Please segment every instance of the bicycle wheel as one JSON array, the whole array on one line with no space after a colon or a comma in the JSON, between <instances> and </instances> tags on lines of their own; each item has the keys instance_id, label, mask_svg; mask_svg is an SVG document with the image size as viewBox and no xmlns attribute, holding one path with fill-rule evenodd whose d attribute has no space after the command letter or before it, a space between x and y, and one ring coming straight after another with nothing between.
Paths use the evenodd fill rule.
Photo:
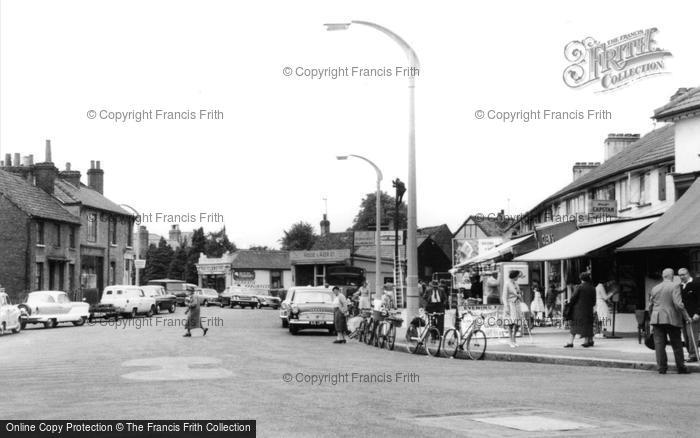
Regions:
<instances>
[{"instance_id":1,"label":"bicycle wheel","mask_svg":"<svg viewBox=\"0 0 700 438\"><path fill-rule=\"evenodd\" d=\"M394 349L396 336L396 328L392 323L391 325L390 323L388 332L386 336L386 345L385 345L387 349L392 350Z\"/></svg>"},{"instance_id":2,"label":"bicycle wheel","mask_svg":"<svg viewBox=\"0 0 700 438\"><path fill-rule=\"evenodd\" d=\"M454 329L450 329L443 335L441 351L443 355L447 357L456 357L460 343L460 335L458 331Z\"/></svg>"},{"instance_id":3,"label":"bicycle wheel","mask_svg":"<svg viewBox=\"0 0 700 438\"><path fill-rule=\"evenodd\" d=\"M364 342L366 326L366 321L363 319L358 326L357 330L358 332L358 336L357 338L359 342Z\"/></svg>"},{"instance_id":4,"label":"bicycle wheel","mask_svg":"<svg viewBox=\"0 0 700 438\"><path fill-rule=\"evenodd\" d=\"M406 345L409 353L416 354L421 344L421 342L417 328L413 326L409 326L406 333Z\"/></svg>"},{"instance_id":5,"label":"bicycle wheel","mask_svg":"<svg viewBox=\"0 0 700 438\"><path fill-rule=\"evenodd\" d=\"M384 323L380 321L381 322L376 322L374 326L373 339L372 345L381 348L380 344L382 333Z\"/></svg>"},{"instance_id":6,"label":"bicycle wheel","mask_svg":"<svg viewBox=\"0 0 700 438\"><path fill-rule=\"evenodd\" d=\"M386 335L388 331L388 325L387 323L382 321L378 324L376 332L376 343L375 341L376 346L380 348L384 348L386 341Z\"/></svg>"},{"instance_id":7,"label":"bicycle wheel","mask_svg":"<svg viewBox=\"0 0 700 438\"><path fill-rule=\"evenodd\" d=\"M441 340L441 336L439 331L436 327L431 327L428 332L424 340L426 352L433 357L437 357L440 353Z\"/></svg>"},{"instance_id":8,"label":"bicycle wheel","mask_svg":"<svg viewBox=\"0 0 700 438\"><path fill-rule=\"evenodd\" d=\"M475 360L482 359L485 353L487 344L487 339L485 334L481 329L477 329L468 337L466 343L466 347L467 353L470 359Z\"/></svg>"},{"instance_id":9,"label":"bicycle wheel","mask_svg":"<svg viewBox=\"0 0 700 438\"><path fill-rule=\"evenodd\" d=\"M366 326L365 338L364 340L367 345L371 345L374 340L375 324L374 320L370 320Z\"/></svg>"}]
</instances>

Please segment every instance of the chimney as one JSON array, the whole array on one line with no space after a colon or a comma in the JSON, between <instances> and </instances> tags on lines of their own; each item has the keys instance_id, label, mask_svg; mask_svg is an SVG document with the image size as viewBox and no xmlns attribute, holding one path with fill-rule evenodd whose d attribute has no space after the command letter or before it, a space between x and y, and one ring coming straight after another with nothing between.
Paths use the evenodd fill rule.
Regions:
<instances>
[{"instance_id":1,"label":"chimney","mask_svg":"<svg viewBox=\"0 0 700 438\"><path fill-rule=\"evenodd\" d=\"M598 167L602 163L598 162L576 162L573 167L573 180L575 181L585 174Z\"/></svg>"},{"instance_id":2,"label":"chimney","mask_svg":"<svg viewBox=\"0 0 700 438\"><path fill-rule=\"evenodd\" d=\"M67 161L65 170L59 173L59 177L77 188L80 188L81 171L71 170L71 163Z\"/></svg>"},{"instance_id":3,"label":"chimney","mask_svg":"<svg viewBox=\"0 0 700 438\"><path fill-rule=\"evenodd\" d=\"M143 225L140 225L138 231L139 250L140 254L137 255L137 258L144 259L149 246L149 233L147 227Z\"/></svg>"},{"instance_id":4,"label":"chimney","mask_svg":"<svg viewBox=\"0 0 700 438\"><path fill-rule=\"evenodd\" d=\"M330 223L327 219L327 214L323 214L323 219L320 223L320 232L321 236L325 236L329 234L330 232Z\"/></svg>"},{"instance_id":5,"label":"chimney","mask_svg":"<svg viewBox=\"0 0 700 438\"><path fill-rule=\"evenodd\" d=\"M12 166L17 167L21 166L20 165L20 154L15 152L13 161Z\"/></svg>"},{"instance_id":6,"label":"chimney","mask_svg":"<svg viewBox=\"0 0 700 438\"><path fill-rule=\"evenodd\" d=\"M91 168L87 171L88 179L88 187L96 191L102 195L104 191L104 171L100 167L100 161L94 161L94 159L91 163Z\"/></svg>"},{"instance_id":7,"label":"chimney","mask_svg":"<svg viewBox=\"0 0 700 438\"><path fill-rule=\"evenodd\" d=\"M626 133L614 134L609 134L604 143L604 162L620 152L626 149L640 138L640 134L634 134Z\"/></svg>"},{"instance_id":8,"label":"chimney","mask_svg":"<svg viewBox=\"0 0 700 438\"><path fill-rule=\"evenodd\" d=\"M6 153L5 155L5 159L3 165L7 167L11 167L12 165L12 156L10 153Z\"/></svg>"},{"instance_id":9,"label":"chimney","mask_svg":"<svg viewBox=\"0 0 700 438\"><path fill-rule=\"evenodd\" d=\"M175 224L174 224L169 231L169 239L168 239L171 246L175 246L173 244L177 245L178 247L181 242L181 232L179 228L179 225Z\"/></svg>"},{"instance_id":10,"label":"chimney","mask_svg":"<svg viewBox=\"0 0 700 438\"><path fill-rule=\"evenodd\" d=\"M36 186L48 193L53 195L54 189L54 183L58 175L58 170L51 161L51 149L50 140L46 140L46 161L42 163L38 163L34 165L34 175L36 183ZM16 159L19 160L19 154L15 154Z\"/></svg>"}]
</instances>

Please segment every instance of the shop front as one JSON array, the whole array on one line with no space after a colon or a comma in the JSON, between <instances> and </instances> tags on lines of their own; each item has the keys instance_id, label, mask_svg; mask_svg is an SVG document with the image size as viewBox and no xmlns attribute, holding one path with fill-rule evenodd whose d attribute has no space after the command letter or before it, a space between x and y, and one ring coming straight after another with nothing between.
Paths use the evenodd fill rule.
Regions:
<instances>
[{"instance_id":1,"label":"shop front","mask_svg":"<svg viewBox=\"0 0 700 438\"><path fill-rule=\"evenodd\" d=\"M318 286L324 285L329 268L347 266L352 266L351 249L332 249L325 250L291 251L289 255L292 271L292 280L294 285L299 286L303 286L307 285Z\"/></svg>"}]
</instances>

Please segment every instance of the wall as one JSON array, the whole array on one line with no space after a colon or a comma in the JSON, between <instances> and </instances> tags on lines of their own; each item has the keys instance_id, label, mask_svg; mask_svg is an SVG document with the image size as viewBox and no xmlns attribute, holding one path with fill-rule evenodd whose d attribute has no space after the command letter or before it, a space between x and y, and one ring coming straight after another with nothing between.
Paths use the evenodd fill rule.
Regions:
<instances>
[{"instance_id":1,"label":"wall","mask_svg":"<svg viewBox=\"0 0 700 438\"><path fill-rule=\"evenodd\" d=\"M686 173L700 171L700 117L682 120L675 123L675 144L676 172L681 173Z\"/></svg>"},{"instance_id":2,"label":"wall","mask_svg":"<svg viewBox=\"0 0 700 438\"><path fill-rule=\"evenodd\" d=\"M0 246L0 285L5 288L12 302L18 304L18 297L28 290L27 280L27 229L29 218L5 197L0 194L0 242L3 242Z\"/></svg>"}]
</instances>

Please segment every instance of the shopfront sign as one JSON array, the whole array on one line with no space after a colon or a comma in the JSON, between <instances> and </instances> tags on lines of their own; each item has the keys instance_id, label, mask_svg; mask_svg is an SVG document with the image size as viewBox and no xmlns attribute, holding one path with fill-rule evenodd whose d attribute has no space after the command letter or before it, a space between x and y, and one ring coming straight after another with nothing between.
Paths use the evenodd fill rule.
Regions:
<instances>
[{"instance_id":1,"label":"shopfront sign","mask_svg":"<svg viewBox=\"0 0 700 438\"><path fill-rule=\"evenodd\" d=\"M537 240L538 249L541 248L557 241L576 231L578 228L575 221L567 221L544 227L535 229L535 236Z\"/></svg>"},{"instance_id":2,"label":"shopfront sign","mask_svg":"<svg viewBox=\"0 0 700 438\"><path fill-rule=\"evenodd\" d=\"M244 281L246 282L255 280L255 271L253 270L242 270L236 269L238 270L234 270L233 275L235 281Z\"/></svg>"},{"instance_id":3,"label":"shopfront sign","mask_svg":"<svg viewBox=\"0 0 700 438\"><path fill-rule=\"evenodd\" d=\"M290 251L290 262L293 264L316 264L335 263L342 262L351 257L351 249L339 249L337 250L320 250L298 251Z\"/></svg>"},{"instance_id":4,"label":"shopfront sign","mask_svg":"<svg viewBox=\"0 0 700 438\"><path fill-rule=\"evenodd\" d=\"M231 264L198 264L197 267L198 273L202 275L224 275L229 272L231 268Z\"/></svg>"},{"instance_id":5,"label":"shopfront sign","mask_svg":"<svg viewBox=\"0 0 700 438\"><path fill-rule=\"evenodd\" d=\"M593 199L589 200L589 204L588 209L589 215L598 216L613 217L617 217L617 200L607 200Z\"/></svg>"}]
</instances>

